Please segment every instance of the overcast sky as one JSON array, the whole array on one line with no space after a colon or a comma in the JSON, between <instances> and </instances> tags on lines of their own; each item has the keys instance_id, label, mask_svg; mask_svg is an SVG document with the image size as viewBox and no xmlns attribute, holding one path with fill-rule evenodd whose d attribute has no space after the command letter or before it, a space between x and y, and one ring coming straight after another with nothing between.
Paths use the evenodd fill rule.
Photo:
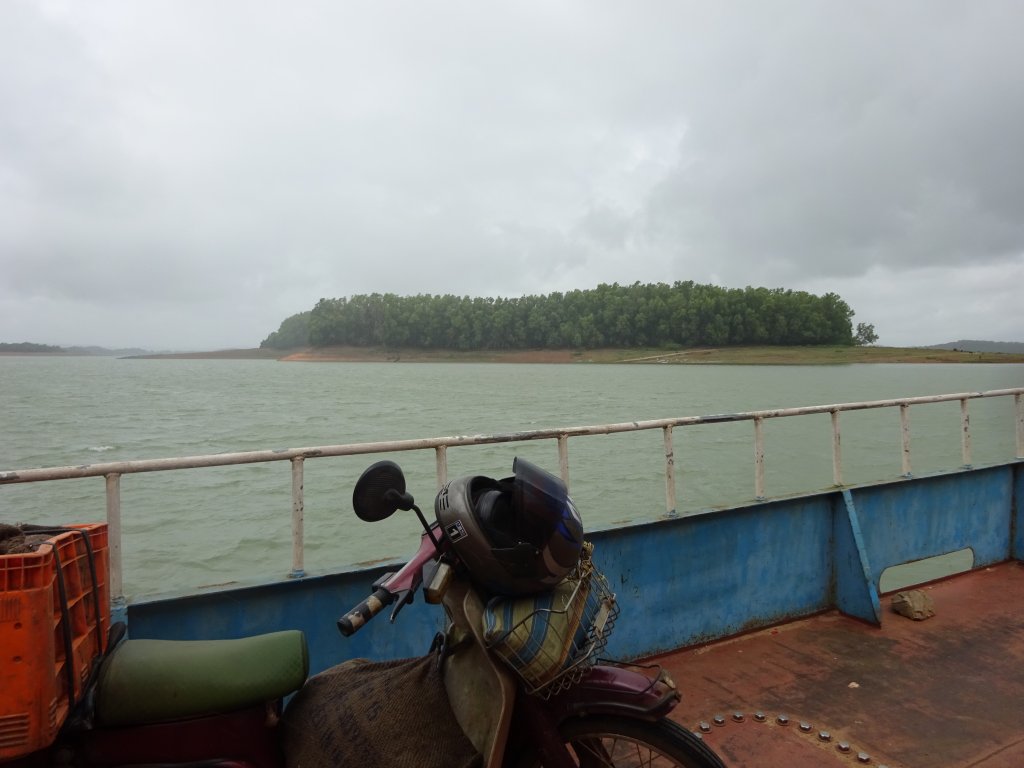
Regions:
<instances>
[{"instance_id":1,"label":"overcast sky","mask_svg":"<svg viewBox=\"0 0 1024 768\"><path fill-rule=\"evenodd\" d=\"M312 308L319 298L376 292L519 296L618 283L692 281L735 287L766 286L839 293L887 345L930 344L969 338L1024 342L1024 3L932 0L764 2L477 1L271 2L248 0L0 0L0 341L190 350L256 346L289 315Z\"/></svg>"}]
</instances>

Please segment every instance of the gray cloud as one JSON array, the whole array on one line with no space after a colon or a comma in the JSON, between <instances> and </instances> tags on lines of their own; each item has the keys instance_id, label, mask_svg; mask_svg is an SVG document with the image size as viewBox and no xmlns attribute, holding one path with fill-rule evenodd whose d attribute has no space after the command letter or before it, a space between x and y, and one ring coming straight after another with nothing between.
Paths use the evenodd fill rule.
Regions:
<instances>
[{"instance_id":1,"label":"gray cloud","mask_svg":"<svg viewBox=\"0 0 1024 768\"><path fill-rule=\"evenodd\" d=\"M126 2L78 3L13 0L0 9L0 340L193 348L255 345L287 315L310 308L318 298L376 291L508 295L592 287L600 282L697 280L838 291L882 334L882 343L931 343L965 337L1017 339L1024 320L1018 301L953 302L967 284L976 296L999 296L1019 276L1024 241L1024 61L1016 38L1024 13L1016 2L751 3L741 7L711 3L421 4ZM937 301L946 309L928 325L914 324ZM900 306L874 298L896 290Z\"/></svg>"},{"instance_id":2,"label":"gray cloud","mask_svg":"<svg viewBox=\"0 0 1024 768\"><path fill-rule=\"evenodd\" d=\"M767 260L775 269L780 261L799 271L855 276L874 264L917 266L961 263L966 255L985 262L1019 254L1024 237L1023 159L1012 148L1024 128L1024 91L1021 87L1021 61L1011 23L983 10L969 20L923 13L903 20L861 5L827 9L834 19L798 18L792 26L764 34L752 63L732 93L721 94L719 107L696 112L688 144L689 162L671 174L651 202L657 235L690 243L710 257L734 262Z\"/></svg>"}]
</instances>

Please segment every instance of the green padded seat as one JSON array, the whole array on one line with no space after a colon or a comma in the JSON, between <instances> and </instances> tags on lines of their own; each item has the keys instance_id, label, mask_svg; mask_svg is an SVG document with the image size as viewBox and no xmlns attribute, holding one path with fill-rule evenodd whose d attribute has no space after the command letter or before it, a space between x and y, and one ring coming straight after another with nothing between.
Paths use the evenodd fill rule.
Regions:
<instances>
[{"instance_id":1,"label":"green padded seat","mask_svg":"<svg viewBox=\"0 0 1024 768\"><path fill-rule=\"evenodd\" d=\"M107 726L137 725L227 712L280 698L300 688L308 675L308 652L304 634L296 629L239 639L196 641L129 639L120 644L103 662L98 680L95 708L96 723Z\"/></svg>"}]
</instances>

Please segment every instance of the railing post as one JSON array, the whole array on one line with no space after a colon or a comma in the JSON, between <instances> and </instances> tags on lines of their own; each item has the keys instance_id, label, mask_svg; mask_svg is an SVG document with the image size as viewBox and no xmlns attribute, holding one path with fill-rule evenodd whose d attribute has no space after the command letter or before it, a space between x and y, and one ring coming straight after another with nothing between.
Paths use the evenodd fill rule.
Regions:
<instances>
[{"instance_id":1,"label":"railing post","mask_svg":"<svg viewBox=\"0 0 1024 768\"><path fill-rule=\"evenodd\" d=\"M124 604L123 583L122 530L120 492L120 474L112 473L105 476L106 502L106 515L108 527L108 547L110 578L110 596L113 605L118 606Z\"/></svg>"},{"instance_id":2,"label":"railing post","mask_svg":"<svg viewBox=\"0 0 1024 768\"><path fill-rule=\"evenodd\" d=\"M568 490L570 487L568 445L568 435L564 434L560 434L557 439L560 471L561 478L565 484Z\"/></svg>"},{"instance_id":3,"label":"railing post","mask_svg":"<svg viewBox=\"0 0 1024 768\"><path fill-rule=\"evenodd\" d=\"M903 402L900 406L901 434L902 456L902 475L905 477L911 477L911 459L910 436L909 406Z\"/></svg>"},{"instance_id":4,"label":"railing post","mask_svg":"<svg viewBox=\"0 0 1024 768\"><path fill-rule=\"evenodd\" d=\"M675 517L677 513L676 487L674 465L673 427L669 425L663 427L665 462L666 515Z\"/></svg>"},{"instance_id":5,"label":"railing post","mask_svg":"<svg viewBox=\"0 0 1024 768\"><path fill-rule=\"evenodd\" d=\"M841 442L840 425L840 414L838 410L831 410L832 437L833 485L838 486L843 486L842 469Z\"/></svg>"},{"instance_id":6,"label":"railing post","mask_svg":"<svg viewBox=\"0 0 1024 768\"><path fill-rule=\"evenodd\" d=\"M447 461L446 446L440 445L435 447L436 476L438 492L442 488L447 481Z\"/></svg>"},{"instance_id":7,"label":"railing post","mask_svg":"<svg viewBox=\"0 0 1024 768\"><path fill-rule=\"evenodd\" d=\"M305 575L304 568L304 459L300 457L291 458L292 493L292 568L289 577L294 578L299 578Z\"/></svg>"},{"instance_id":8,"label":"railing post","mask_svg":"<svg viewBox=\"0 0 1024 768\"><path fill-rule=\"evenodd\" d=\"M755 497L759 500L765 499L765 461L763 435L763 417L758 416L754 418L755 438Z\"/></svg>"},{"instance_id":9,"label":"railing post","mask_svg":"<svg viewBox=\"0 0 1024 768\"><path fill-rule=\"evenodd\" d=\"M971 442L970 429L970 421L968 409L968 400L965 398L960 400L961 420L961 436L962 454L963 466L969 468L972 464Z\"/></svg>"},{"instance_id":10,"label":"railing post","mask_svg":"<svg viewBox=\"0 0 1024 768\"><path fill-rule=\"evenodd\" d=\"M1014 399L1016 416L1016 458L1024 458L1024 396L1018 393L1014 395Z\"/></svg>"}]
</instances>

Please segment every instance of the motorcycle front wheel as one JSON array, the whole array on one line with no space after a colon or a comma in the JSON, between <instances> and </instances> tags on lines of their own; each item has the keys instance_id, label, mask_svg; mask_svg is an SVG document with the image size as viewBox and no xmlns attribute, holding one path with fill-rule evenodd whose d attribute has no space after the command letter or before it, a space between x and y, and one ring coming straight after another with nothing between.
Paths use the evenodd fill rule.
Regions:
<instances>
[{"instance_id":1,"label":"motorcycle front wheel","mask_svg":"<svg viewBox=\"0 0 1024 768\"><path fill-rule=\"evenodd\" d=\"M655 768L726 768L719 757L696 735L668 719L652 722L611 717L571 719L560 726L559 732L580 768L630 768L636 766ZM537 754L527 754L518 763L516 768L538 768L541 764Z\"/></svg>"}]
</instances>

